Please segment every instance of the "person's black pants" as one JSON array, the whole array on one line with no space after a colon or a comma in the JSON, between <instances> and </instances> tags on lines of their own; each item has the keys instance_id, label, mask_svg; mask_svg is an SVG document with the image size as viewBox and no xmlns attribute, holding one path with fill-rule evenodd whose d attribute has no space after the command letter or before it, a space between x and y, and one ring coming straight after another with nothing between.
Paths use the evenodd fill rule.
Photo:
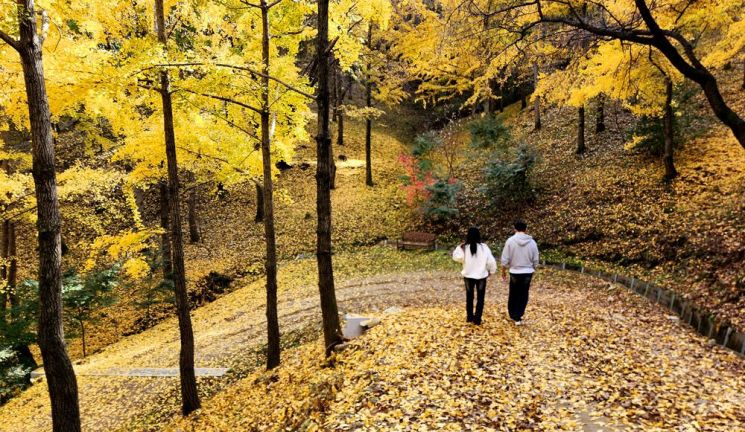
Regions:
<instances>
[{"instance_id":1,"label":"person's black pants","mask_svg":"<svg viewBox=\"0 0 745 432\"><path fill-rule=\"evenodd\" d=\"M510 318L515 321L520 321L525 311L528 302L530 285L532 278L532 274L514 274L510 273L509 290L508 309Z\"/></svg>"},{"instance_id":2,"label":"person's black pants","mask_svg":"<svg viewBox=\"0 0 745 432\"><path fill-rule=\"evenodd\" d=\"M476 324L481 324L484 305L485 292L487 279L478 279L464 278L466 290L466 300L467 322L472 322ZM477 295L475 314L473 309L474 289Z\"/></svg>"}]
</instances>

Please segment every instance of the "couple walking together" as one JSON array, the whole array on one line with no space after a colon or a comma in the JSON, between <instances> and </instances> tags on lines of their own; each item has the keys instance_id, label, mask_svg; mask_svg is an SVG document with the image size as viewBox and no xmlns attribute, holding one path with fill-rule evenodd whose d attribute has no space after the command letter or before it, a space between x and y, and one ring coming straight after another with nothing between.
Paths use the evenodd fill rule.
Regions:
<instances>
[{"instance_id":1,"label":"couple walking together","mask_svg":"<svg viewBox=\"0 0 745 432\"><path fill-rule=\"evenodd\" d=\"M516 325L521 325L528 299L531 280L539 261L539 252L536 243L531 236L526 233L527 227L526 222L518 221L514 223L515 234L506 241L501 256L501 278L506 281L509 269L509 290L508 309L509 315ZM466 294L467 321L477 325L481 325L486 286L488 277L497 272L497 263L489 247L481 241L481 237L478 228L473 227L468 230L465 242L454 249L452 257L455 261L463 263L462 273L465 282ZM474 293L476 297L475 313L473 305Z\"/></svg>"}]
</instances>

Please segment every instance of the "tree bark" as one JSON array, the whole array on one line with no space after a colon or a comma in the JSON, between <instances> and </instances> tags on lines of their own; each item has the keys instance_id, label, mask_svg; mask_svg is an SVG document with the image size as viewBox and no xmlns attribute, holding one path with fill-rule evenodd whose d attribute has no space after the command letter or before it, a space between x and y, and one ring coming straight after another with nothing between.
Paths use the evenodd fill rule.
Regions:
<instances>
[{"instance_id":1,"label":"tree bark","mask_svg":"<svg viewBox=\"0 0 745 432\"><path fill-rule=\"evenodd\" d=\"M7 271L8 267L7 263L9 255L8 244L9 246L9 232L10 222L6 220L2 222L2 228L0 231L0 288L2 288L2 292L0 292L0 322L5 324L6 320L7 304L9 300L9 291L7 285Z\"/></svg>"},{"instance_id":2,"label":"tree bark","mask_svg":"<svg viewBox=\"0 0 745 432\"><path fill-rule=\"evenodd\" d=\"M596 124L595 130L596 134L605 131L606 128L605 123L605 119L604 106L605 98L602 94L598 96L597 103Z\"/></svg>"},{"instance_id":3,"label":"tree bark","mask_svg":"<svg viewBox=\"0 0 745 432\"><path fill-rule=\"evenodd\" d=\"M167 181L161 180L159 183L160 196L159 200L160 208L160 219L161 227L163 231L161 235L161 256L163 276L164 280L172 280L173 274L172 257L172 253L170 235L170 201Z\"/></svg>"},{"instance_id":4,"label":"tree bark","mask_svg":"<svg viewBox=\"0 0 745 432\"><path fill-rule=\"evenodd\" d=\"M197 243L201 241L201 237L198 219L197 202L198 204L198 186L194 185L191 189L189 193L188 204L188 218L190 238L190 243Z\"/></svg>"},{"instance_id":5,"label":"tree bark","mask_svg":"<svg viewBox=\"0 0 745 432\"><path fill-rule=\"evenodd\" d=\"M540 101L540 97L536 96L534 100L534 130L541 130L541 124ZM539 71L538 64L534 62L533 66L534 88L537 89L538 85Z\"/></svg>"},{"instance_id":6,"label":"tree bark","mask_svg":"<svg viewBox=\"0 0 745 432\"><path fill-rule=\"evenodd\" d=\"M338 116L337 125L337 146L343 146L344 144L344 121L345 121L344 117L345 117L343 112L339 112Z\"/></svg>"},{"instance_id":7,"label":"tree bark","mask_svg":"<svg viewBox=\"0 0 745 432\"><path fill-rule=\"evenodd\" d=\"M8 234L8 260L9 258L7 276L7 295L9 304L12 309L11 318L14 322L17 318L19 302L17 294L17 236L15 223L9 221Z\"/></svg>"},{"instance_id":8,"label":"tree bark","mask_svg":"<svg viewBox=\"0 0 745 432\"><path fill-rule=\"evenodd\" d=\"M331 248L331 201L329 184L330 180L330 154L331 138L329 132L329 106L328 69L329 65L328 40L328 0L318 0L318 33L317 37L318 77L317 99L318 111L318 133L316 137L317 149L317 172L316 176L317 194L317 256L320 303L322 312L324 339L326 355L330 355L332 347L342 342L342 335L339 321L338 310L335 292Z\"/></svg>"},{"instance_id":9,"label":"tree bark","mask_svg":"<svg viewBox=\"0 0 745 432\"><path fill-rule=\"evenodd\" d=\"M663 158L665 169L664 181L670 181L677 177L678 173L674 165L674 118L672 106L673 87L672 82L669 78L666 78L666 95L663 120L664 148L664 154Z\"/></svg>"},{"instance_id":10,"label":"tree bark","mask_svg":"<svg viewBox=\"0 0 745 432\"><path fill-rule=\"evenodd\" d=\"M578 130L576 154L582 154L586 151L585 136L585 108L583 104L578 110Z\"/></svg>"},{"instance_id":11,"label":"tree bark","mask_svg":"<svg viewBox=\"0 0 745 432\"><path fill-rule=\"evenodd\" d=\"M273 208L273 191L270 132L270 85L269 80L270 72L269 17L268 19L269 9L266 0L260 0L262 23L262 58L263 64L262 93L261 132L263 168L264 210L264 222L266 253L265 262L266 284L266 310L268 345L267 352L267 369L272 369L280 365L280 334L277 309L277 267L276 244Z\"/></svg>"},{"instance_id":12,"label":"tree bark","mask_svg":"<svg viewBox=\"0 0 745 432\"><path fill-rule=\"evenodd\" d=\"M84 359L87 355L87 350L86 341L85 326L83 320L79 320L79 324L81 329L81 333L82 353Z\"/></svg>"},{"instance_id":13,"label":"tree bark","mask_svg":"<svg viewBox=\"0 0 745 432\"><path fill-rule=\"evenodd\" d=\"M371 141L372 119L368 116L366 122L365 145L366 171L366 186L374 186L372 174ZM370 69L371 71L372 65L369 60L367 64L366 83L366 108L372 108L372 83ZM369 49L372 50L372 22L368 26L367 44Z\"/></svg>"},{"instance_id":14,"label":"tree bark","mask_svg":"<svg viewBox=\"0 0 745 432\"><path fill-rule=\"evenodd\" d=\"M500 92L499 101L499 113L503 113L505 107L504 103L505 93L505 87L504 83L500 83L499 86L499 94Z\"/></svg>"},{"instance_id":15,"label":"tree bark","mask_svg":"<svg viewBox=\"0 0 745 432\"><path fill-rule=\"evenodd\" d=\"M182 226L180 213L179 180L170 80L168 71L164 70L160 72L160 91L163 113L165 145L168 169L168 187L171 230L171 242L174 289L180 336L180 354L179 359L182 405L182 414L187 415L199 408L200 404L194 366L194 341L192 325L189 310L185 273ZM165 25L164 0L155 0L155 19L159 42L166 48L167 40Z\"/></svg>"},{"instance_id":16,"label":"tree bark","mask_svg":"<svg viewBox=\"0 0 745 432\"><path fill-rule=\"evenodd\" d=\"M264 222L264 195L263 188L262 184L258 181L255 182L256 196L256 209L255 222Z\"/></svg>"},{"instance_id":17,"label":"tree bark","mask_svg":"<svg viewBox=\"0 0 745 432\"><path fill-rule=\"evenodd\" d=\"M59 210L55 166L54 145L49 104L44 75L41 40L37 33L36 14L33 0L17 0L20 39L15 47L19 52L23 69L32 139L32 167L37 205L37 216L39 271L38 277L39 285L38 342L41 351L51 403L53 430L57 432L79 432L81 428L76 377L64 343L61 290L61 236L60 231L61 219Z\"/></svg>"}]
</instances>

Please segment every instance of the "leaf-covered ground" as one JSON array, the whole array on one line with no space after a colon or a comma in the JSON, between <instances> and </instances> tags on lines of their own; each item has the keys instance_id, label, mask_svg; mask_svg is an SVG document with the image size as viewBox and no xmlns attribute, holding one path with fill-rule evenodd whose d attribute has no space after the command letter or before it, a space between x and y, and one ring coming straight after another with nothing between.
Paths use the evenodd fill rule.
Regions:
<instances>
[{"instance_id":1,"label":"leaf-covered ground","mask_svg":"<svg viewBox=\"0 0 745 432\"><path fill-rule=\"evenodd\" d=\"M161 425L180 412L178 380L174 378L141 378L86 376L87 372L98 372L113 368L165 368L178 366L179 343L177 321L171 318L144 332L125 338L83 361L78 361L80 396L84 430L97 431L161 430ZM196 349L196 367L230 367L230 373L222 378L199 378L200 391L206 397L224 388L262 364L266 330L264 306L265 302L264 279L259 279L192 312ZM431 290L443 284L428 282L441 280L438 270L452 267L452 262L445 253L400 253L390 248L372 247L335 255L335 270L338 283L337 294L342 311L366 310L388 304L407 306L426 303L435 296ZM289 261L279 267L279 313L285 347L316 338L320 320L315 259ZM0 432L46 431L51 429L50 409L45 383L38 383L0 408ZM411 294L412 289L424 295L418 302ZM402 271L406 276L395 276Z\"/></svg>"},{"instance_id":2,"label":"leaf-covered ground","mask_svg":"<svg viewBox=\"0 0 745 432\"><path fill-rule=\"evenodd\" d=\"M382 315L382 323L337 355L332 367L317 359L322 355L318 343L297 349L277 372L257 372L213 399L200 413L172 425L171 431L288 430L570 430L660 430L740 430L745 427L745 360L712 346L655 308L618 287L576 275L548 272L537 279L524 328L514 326L504 314L505 288L492 282L484 326L476 327L465 323L461 304L410 309L395 316Z\"/></svg>"},{"instance_id":3,"label":"leaf-covered ground","mask_svg":"<svg viewBox=\"0 0 745 432\"><path fill-rule=\"evenodd\" d=\"M280 315L286 348L282 366L274 372L261 371L264 327L260 281L227 295L193 312L197 347L197 367L231 367L224 378L199 379L205 407L187 419L179 421L178 380L174 378L79 377L84 427L88 431L333 430L610 430L737 430L745 427L745 359L712 345L657 307L620 288L586 276L551 270L541 271L534 284L525 327L514 327L505 314L506 286L499 280L489 282L485 324L478 328L464 323L462 282L446 253L400 253L382 247L337 256L340 306L343 311L381 316L382 323L351 343L330 362L324 360L318 340L318 312L312 260L303 260L284 265L280 271ZM168 320L149 330L116 343L78 367L87 372L114 367L176 367L178 340L175 320ZM0 409L1 431L43 431L51 428L45 384L39 383ZM394 305L403 312L384 313Z\"/></svg>"},{"instance_id":4,"label":"leaf-covered ground","mask_svg":"<svg viewBox=\"0 0 745 432\"><path fill-rule=\"evenodd\" d=\"M542 245L560 250L563 256L595 264L608 265L625 274L633 274L674 289L742 329L745 325L745 154L730 132L716 121L702 95L697 94L685 108L693 119L686 129L686 142L679 142L674 154L679 177L669 184L662 182L664 171L662 160L642 151L624 150L626 134L633 130L633 118L614 104L605 104L606 131L595 134L595 104L587 106L587 154L576 156L577 109L569 107L543 107L541 130L534 131L532 103L522 112L517 103L502 114L516 143L525 143L537 149L540 159L531 177L537 192L535 203L520 210L494 208L476 191L483 181L481 167L490 156L485 152L462 158L456 171L467 183L458 202L461 226L478 223L497 242L510 234L511 221L519 215L526 219L532 233ZM737 78L730 74L723 77L723 91L738 112L745 113L745 100ZM463 149L468 150L469 134L464 122L444 131L452 139L463 141Z\"/></svg>"}]
</instances>

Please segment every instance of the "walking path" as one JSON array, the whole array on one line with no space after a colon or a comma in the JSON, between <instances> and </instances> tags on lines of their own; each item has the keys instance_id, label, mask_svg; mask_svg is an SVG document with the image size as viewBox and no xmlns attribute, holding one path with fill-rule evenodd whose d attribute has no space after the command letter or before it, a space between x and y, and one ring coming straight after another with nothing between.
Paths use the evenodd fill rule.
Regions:
<instances>
[{"instance_id":1,"label":"walking path","mask_svg":"<svg viewBox=\"0 0 745 432\"><path fill-rule=\"evenodd\" d=\"M701 383L700 394L692 395L696 407L714 410L736 402L745 407L745 361L723 349L709 346L705 340L667 316L663 311L620 288L609 289L609 284L590 277L554 271L545 271L535 280L527 316L527 331L536 350L535 358L541 361L556 361L556 367L571 372L572 359L561 354L575 355L584 351L569 348L585 344L598 370L598 391L602 391L603 374L629 374L631 385L645 375L630 368L631 359L636 359L666 375L694 378ZM178 413L178 380L167 376L147 377L124 374L103 377L106 371L176 368L178 364L178 335L175 321L171 320L141 334L122 340L78 366L82 416L85 431L133 430L146 423L153 431ZM249 303L243 288L193 312L196 350L196 366L200 368L228 368L232 371L221 377L200 377L200 389L213 394L246 375L258 361L266 326L263 307ZM393 306L404 308L444 308L454 311L463 301L462 280L454 273L430 272L386 275L351 281L338 285L337 292L341 312L377 313ZM0 431L50 431L49 405L44 384L38 384L0 409ZM317 325L320 316L317 295L280 302L279 309L281 327L285 335ZM492 280L487 290L486 324L504 323L505 285ZM591 431L595 426L587 408L583 407L576 413ZM745 417L722 420L740 423L745 426ZM664 392L665 386L651 390ZM612 367L602 373L603 365ZM580 321L573 320L574 315L582 317Z\"/></svg>"}]
</instances>

